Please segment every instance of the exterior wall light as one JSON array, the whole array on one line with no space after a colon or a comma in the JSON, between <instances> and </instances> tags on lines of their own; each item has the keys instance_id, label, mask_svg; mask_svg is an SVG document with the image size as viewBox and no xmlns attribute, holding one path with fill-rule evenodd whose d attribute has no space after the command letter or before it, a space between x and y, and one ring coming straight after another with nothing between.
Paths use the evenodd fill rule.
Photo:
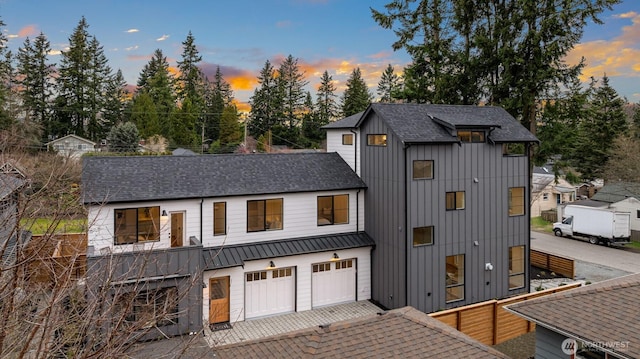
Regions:
<instances>
[{"instance_id":1,"label":"exterior wall light","mask_svg":"<svg viewBox=\"0 0 640 359\"><path fill-rule=\"evenodd\" d=\"M273 261L270 261L268 266L267 269L272 269L276 268L276 266Z\"/></svg>"}]
</instances>

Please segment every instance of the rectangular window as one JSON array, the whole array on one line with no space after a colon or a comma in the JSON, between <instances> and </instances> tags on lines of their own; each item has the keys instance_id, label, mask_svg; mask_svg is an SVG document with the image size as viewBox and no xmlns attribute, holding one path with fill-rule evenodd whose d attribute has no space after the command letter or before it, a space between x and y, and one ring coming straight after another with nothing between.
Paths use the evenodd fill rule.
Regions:
<instances>
[{"instance_id":1,"label":"rectangular window","mask_svg":"<svg viewBox=\"0 0 640 359\"><path fill-rule=\"evenodd\" d=\"M432 245L433 243L433 232L434 226L426 226L424 227L417 227L413 228L413 246Z\"/></svg>"},{"instance_id":2,"label":"rectangular window","mask_svg":"<svg viewBox=\"0 0 640 359\"><path fill-rule=\"evenodd\" d=\"M458 140L462 142L471 143L484 143L485 141L485 133L486 132L482 131L459 130L458 129L457 134Z\"/></svg>"},{"instance_id":3,"label":"rectangular window","mask_svg":"<svg viewBox=\"0 0 640 359\"><path fill-rule=\"evenodd\" d=\"M256 272L246 273L246 281L248 282L255 281L266 280L267 278L267 271L260 271Z\"/></svg>"},{"instance_id":4,"label":"rectangular window","mask_svg":"<svg viewBox=\"0 0 640 359\"><path fill-rule=\"evenodd\" d=\"M503 155L506 156L524 156L525 154L525 148L526 148L524 143L506 143L504 144L503 145Z\"/></svg>"},{"instance_id":5,"label":"rectangular window","mask_svg":"<svg viewBox=\"0 0 640 359\"><path fill-rule=\"evenodd\" d=\"M318 196L317 201L317 225L319 226L323 225L344 224L349 223L349 195L336 195L334 196Z\"/></svg>"},{"instance_id":6,"label":"rectangular window","mask_svg":"<svg viewBox=\"0 0 640 359\"><path fill-rule=\"evenodd\" d=\"M461 210L465 208L465 191L459 191L455 192L446 192L446 210Z\"/></svg>"},{"instance_id":7,"label":"rectangular window","mask_svg":"<svg viewBox=\"0 0 640 359\"><path fill-rule=\"evenodd\" d=\"M115 209L115 245L154 241L160 240L160 206L148 207L121 209Z\"/></svg>"},{"instance_id":8,"label":"rectangular window","mask_svg":"<svg viewBox=\"0 0 640 359\"><path fill-rule=\"evenodd\" d=\"M353 134L343 134L342 137L342 144L345 145L353 145Z\"/></svg>"},{"instance_id":9,"label":"rectangular window","mask_svg":"<svg viewBox=\"0 0 640 359\"><path fill-rule=\"evenodd\" d=\"M525 214L525 187L513 187L509 188L508 201L509 212L509 216L517 216Z\"/></svg>"},{"instance_id":10,"label":"rectangular window","mask_svg":"<svg viewBox=\"0 0 640 359\"><path fill-rule=\"evenodd\" d=\"M247 231L251 232L271 230L280 230L284 227L282 222L283 214L283 199L270 199L266 200L247 201Z\"/></svg>"},{"instance_id":11,"label":"rectangular window","mask_svg":"<svg viewBox=\"0 0 640 359\"><path fill-rule=\"evenodd\" d=\"M637 210L637 218L640 218L640 210Z\"/></svg>"},{"instance_id":12,"label":"rectangular window","mask_svg":"<svg viewBox=\"0 0 640 359\"><path fill-rule=\"evenodd\" d=\"M462 300L464 299L464 254L459 254L461 255L446 256L446 303Z\"/></svg>"},{"instance_id":13,"label":"rectangular window","mask_svg":"<svg viewBox=\"0 0 640 359\"><path fill-rule=\"evenodd\" d=\"M522 288L525 286L525 246L515 246L509 248L509 289L513 289Z\"/></svg>"},{"instance_id":14,"label":"rectangular window","mask_svg":"<svg viewBox=\"0 0 640 359\"><path fill-rule=\"evenodd\" d=\"M546 201L549 199L549 194L547 193L543 193L543 200Z\"/></svg>"},{"instance_id":15,"label":"rectangular window","mask_svg":"<svg viewBox=\"0 0 640 359\"><path fill-rule=\"evenodd\" d=\"M414 160L413 163L413 176L412 174L413 179L434 179L433 172L433 160Z\"/></svg>"},{"instance_id":16,"label":"rectangular window","mask_svg":"<svg viewBox=\"0 0 640 359\"><path fill-rule=\"evenodd\" d=\"M222 235L226 235L226 202L214 202L213 206L214 214L214 236Z\"/></svg>"},{"instance_id":17,"label":"rectangular window","mask_svg":"<svg viewBox=\"0 0 640 359\"><path fill-rule=\"evenodd\" d=\"M123 309L125 323L139 328L145 328L158 327L177 324L178 310L178 294L177 287L168 287L158 289L141 291L136 293L132 292L122 295L117 299L118 307Z\"/></svg>"},{"instance_id":18,"label":"rectangular window","mask_svg":"<svg viewBox=\"0 0 640 359\"><path fill-rule=\"evenodd\" d=\"M336 263L336 270L351 268L353 267L353 259L350 259L346 260L341 260L337 262Z\"/></svg>"},{"instance_id":19,"label":"rectangular window","mask_svg":"<svg viewBox=\"0 0 640 359\"><path fill-rule=\"evenodd\" d=\"M331 265L332 264L330 262L314 264L313 263L312 268L313 273L315 273L329 271L331 270Z\"/></svg>"},{"instance_id":20,"label":"rectangular window","mask_svg":"<svg viewBox=\"0 0 640 359\"><path fill-rule=\"evenodd\" d=\"M278 278L291 277L292 275L292 268L290 267L286 268L272 270L272 278Z\"/></svg>"},{"instance_id":21,"label":"rectangular window","mask_svg":"<svg viewBox=\"0 0 640 359\"><path fill-rule=\"evenodd\" d=\"M367 137L367 145L372 146L386 146L387 144L387 135L385 134L368 134Z\"/></svg>"}]
</instances>

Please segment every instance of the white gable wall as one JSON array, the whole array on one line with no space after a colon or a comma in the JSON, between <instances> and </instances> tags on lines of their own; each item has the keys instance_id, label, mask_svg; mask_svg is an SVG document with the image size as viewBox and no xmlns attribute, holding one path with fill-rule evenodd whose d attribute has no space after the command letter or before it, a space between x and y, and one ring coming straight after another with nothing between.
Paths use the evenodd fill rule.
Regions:
<instances>
[{"instance_id":1,"label":"white gable wall","mask_svg":"<svg viewBox=\"0 0 640 359\"><path fill-rule=\"evenodd\" d=\"M203 275L203 282L209 285L209 278L230 276L230 319L232 323L245 320L244 306L245 302L245 273L265 270L272 259L277 268L295 267L296 279L296 311L311 310L311 284L312 264L329 261L334 252L338 254L341 259L355 258L357 263L356 295L358 301L371 299L371 267L370 254L371 248L367 247L294 256L274 258L245 262L244 267L236 267L217 270L205 271ZM203 289L203 318L206 323L209 319L209 287Z\"/></svg>"},{"instance_id":2,"label":"white gable wall","mask_svg":"<svg viewBox=\"0 0 640 359\"><path fill-rule=\"evenodd\" d=\"M631 220L631 231L640 231L640 219L638 215L638 211L640 211L640 201L635 198L631 197L618 202L612 204L609 206L617 211L622 212L629 212Z\"/></svg>"},{"instance_id":3,"label":"white gable wall","mask_svg":"<svg viewBox=\"0 0 640 359\"><path fill-rule=\"evenodd\" d=\"M360 153L359 149L360 145L360 137L359 130L350 131L350 129L327 129L327 152L337 152L354 171L360 176ZM352 145L342 145L342 134L353 134L354 138Z\"/></svg>"}]
</instances>

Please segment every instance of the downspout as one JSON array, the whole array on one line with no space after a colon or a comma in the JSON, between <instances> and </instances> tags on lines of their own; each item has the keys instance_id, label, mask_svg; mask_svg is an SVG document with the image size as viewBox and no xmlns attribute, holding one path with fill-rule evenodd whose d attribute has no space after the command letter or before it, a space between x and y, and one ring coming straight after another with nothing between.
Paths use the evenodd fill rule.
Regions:
<instances>
[{"instance_id":1,"label":"downspout","mask_svg":"<svg viewBox=\"0 0 640 359\"><path fill-rule=\"evenodd\" d=\"M204 198L201 198L200 209L200 242L202 245L203 241L203 206Z\"/></svg>"},{"instance_id":2,"label":"downspout","mask_svg":"<svg viewBox=\"0 0 640 359\"><path fill-rule=\"evenodd\" d=\"M358 146L358 137L356 131L353 129L348 130L354 135L354 143L355 147L354 156L354 170L359 177L360 175L360 174L358 170L358 155L359 151Z\"/></svg>"},{"instance_id":3,"label":"downspout","mask_svg":"<svg viewBox=\"0 0 640 359\"><path fill-rule=\"evenodd\" d=\"M407 170L408 172L407 159L407 149L411 146L406 144L403 147L403 153L404 179L403 183L404 191L404 242L405 249L404 252L405 267L404 269L405 273L404 277L405 295L405 306L409 304L408 275L409 271L408 270L408 247L408 229L406 228L408 223L408 218L407 214L408 206L408 187L407 183L408 177Z\"/></svg>"},{"instance_id":4,"label":"downspout","mask_svg":"<svg viewBox=\"0 0 640 359\"><path fill-rule=\"evenodd\" d=\"M356 198L356 232L359 233L361 232L359 228L359 197L361 190L362 189L358 189L357 191Z\"/></svg>"}]
</instances>

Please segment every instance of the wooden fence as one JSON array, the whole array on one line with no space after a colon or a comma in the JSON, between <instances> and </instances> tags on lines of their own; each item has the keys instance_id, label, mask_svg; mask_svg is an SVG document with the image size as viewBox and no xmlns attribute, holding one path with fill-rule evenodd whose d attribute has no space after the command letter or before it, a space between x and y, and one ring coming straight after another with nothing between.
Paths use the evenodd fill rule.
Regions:
<instances>
[{"instance_id":1,"label":"wooden fence","mask_svg":"<svg viewBox=\"0 0 640 359\"><path fill-rule=\"evenodd\" d=\"M550 271L571 279L575 278L575 265L574 260L535 250L530 250L530 264L533 266Z\"/></svg>"},{"instance_id":2,"label":"wooden fence","mask_svg":"<svg viewBox=\"0 0 640 359\"><path fill-rule=\"evenodd\" d=\"M518 296L501 300L492 300L463 307L428 314L432 317L441 321L479 341L487 345L495 345L535 330L535 325L520 317L507 311L504 306L526 300L546 295L579 287L581 283L573 283L567 285Z\"/></svg>"},{"instance_id":3,"label":"wooden fence","mask_svg":"<svg viewBox=\"0 0 640 359\"><path fill-rule=\"evenodd\" d=\"M46 236L33 236L25 252L26 257L29 261L28 275L31 282L35 284L52 285L60 284L64 281L81 279L86 274L86 259L87 237L86 233L80 233L78 234L65 234Z\"/></svg>"}]
</instances>

